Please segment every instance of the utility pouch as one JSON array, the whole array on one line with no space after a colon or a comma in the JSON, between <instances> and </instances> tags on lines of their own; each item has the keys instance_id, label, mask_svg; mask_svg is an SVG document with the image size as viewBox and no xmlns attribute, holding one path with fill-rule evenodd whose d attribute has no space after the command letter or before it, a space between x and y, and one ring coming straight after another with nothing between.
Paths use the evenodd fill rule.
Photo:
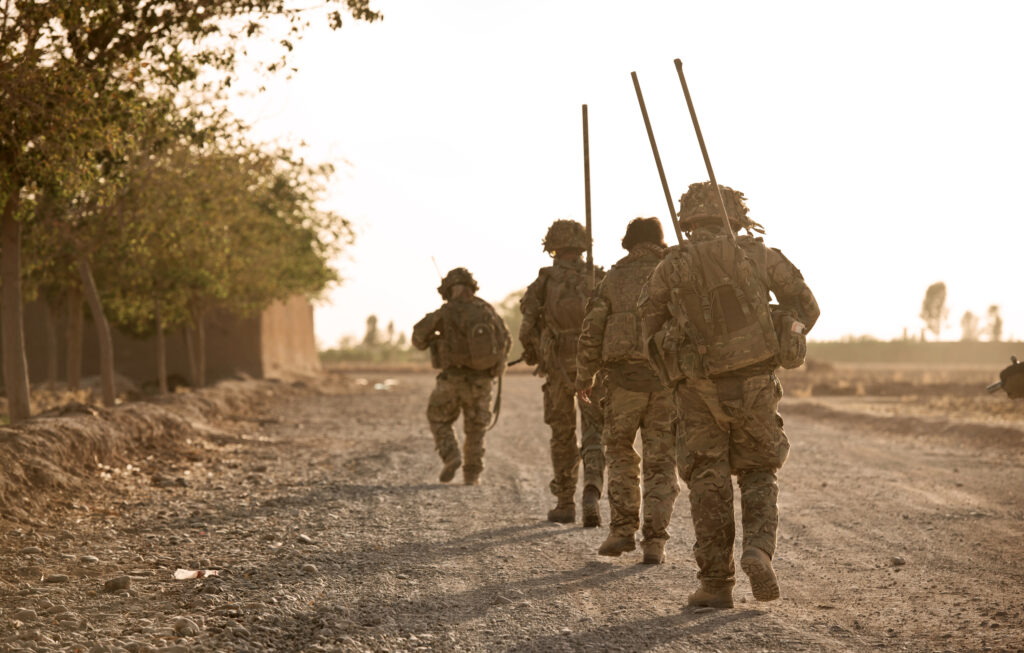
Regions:
<instances>
[{"instance_id":1,"label":"utility pouch","mask_svg":"<svg viewBox=\"0 0 1024 653\"><path fill-rule=\"evenodd\" d=\"M775 308L772 313L772 320L777 334L779 345L778 361L783 368L793 369L803 365L806 359L807 347L806 340L805 325L796 318L792 312L781 308Z\"/></svg>"}]
</instances>

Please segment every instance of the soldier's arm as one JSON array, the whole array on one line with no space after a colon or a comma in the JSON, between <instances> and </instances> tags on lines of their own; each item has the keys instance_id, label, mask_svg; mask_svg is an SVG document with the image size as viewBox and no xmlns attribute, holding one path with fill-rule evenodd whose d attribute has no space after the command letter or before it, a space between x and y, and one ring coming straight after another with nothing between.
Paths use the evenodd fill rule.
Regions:
<instances>
[{"instance_id":1,"label":"soldier's arm","mask_svg":"<svg viewBox=\"0 0 1024 653\"><path fill-rule=\"evenodd\" d=\"M411 342L416 349L426 350L437 336L437 332L440 326L441 318L441 310L440 309L428 314L423 318L414 326L411 338Z\"/></svg>"},{"instance_id":2,"label":"soldier's arm","mask_svg":"<svg viewBox=\"0 0 1024 653\"><path fill-rule=\"evenodd\" d=\"M518 335L519 341L523 345L525 357L529 363L531 358L535 360L539 349L541 322L541 315L544 298L543 294L545 277L543 271L536 280L529 285L520 302L520 308L523 318Z\"/></svg>"},{"instance_id":3,"label":"soldier's arm","mask_svg":"<svg viewBox=\"0 0 1024 653\"><path fill-rule=\"evenodd\" d=\"M576 362L577 374L575 381L576 390L586 389L593 385L593 378L600 368L605 327L610 309L609 302L601 295L601 286L599 285L595 296L588 302L587 311L583 321L577 349L577 358Z\"/></svg>"},{"instance_id":4,"label":"soldier's arm","mask_svg":"<svg viewBox=\"0 0 1024 653\"><path fill-rule=\"evenodd\" d=\"M810 330L816 322L820 314L820 310L813 294L804 279L800 271L778 249L768 248L768 266L769 288L775 295L781 307L794 312L805 326L806 332Z\"/></svg>"},{"instance_id":5,"label":"soldier's arm","mask_svg":"<svg viewBox=\"0 0 1024 653\"><path fill-rule=\"evenodd\" d=\"M640 319L643 339L645 343L660 329L670 316L669 303L671 298L673 267L677 265L675 260L671 258L665 258L656 268L642 288L638 300L637 307Z\"/></svg>"}]
</instances>

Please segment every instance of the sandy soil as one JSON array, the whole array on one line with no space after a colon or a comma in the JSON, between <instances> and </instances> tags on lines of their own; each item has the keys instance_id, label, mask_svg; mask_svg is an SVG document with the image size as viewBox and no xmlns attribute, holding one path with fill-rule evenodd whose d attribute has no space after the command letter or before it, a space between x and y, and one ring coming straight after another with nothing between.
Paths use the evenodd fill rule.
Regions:
<instances>
[{"instance_id":1,"label":"sandy soil","mask_svg":"<svg viewBox=\"0 0 1024 653\"><path fill-rule=\"evenodd\" d=\"M734 610L684 608L695 577L686 491L677 502L665 566L641 566L639 551L614 560L595 555L606 530L547 523L549 463L538 379L520 374L507 377L501 422L490 434L482 486L442 485L423 412L433 376L420 373L350 375L295 386L283 384L253 411L223 416L210 437L192 439L170 459L158 451L116 467L97 467L78 494L55 501L30 524L0 521L0 649L96 651L399 650L846 651L1024 651L1024 405L1001 397L978 397L1008 411L995 423L983 420L985 403L958 413L954 402L932 410L916 399L807 392L782 400L793 452L780 477L782 519L776 564L784 597L772 603L755 602L741 573ZM178 569L216 569L217 577L174 581Z\"/></svg>"}]
</instances>

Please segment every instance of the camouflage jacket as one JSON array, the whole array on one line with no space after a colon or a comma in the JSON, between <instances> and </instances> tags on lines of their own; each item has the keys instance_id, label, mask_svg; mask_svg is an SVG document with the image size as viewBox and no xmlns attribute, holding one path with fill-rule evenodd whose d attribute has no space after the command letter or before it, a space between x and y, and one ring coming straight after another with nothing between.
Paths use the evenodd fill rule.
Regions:
<instances>
[{"instance_id":1,"label":"camouflage jacket","mask_svg":"<svg viewBox=\"0 0 1024 653\"><path fill-rule=\"evenodd\" d=\"M737 236L737 244L746 251L756 255L749 257L759 267L755 271L778 301L780 308L789 312L805 325L807 332L811 329L820 315L818 304L800 272L778 249L765 247L761 239L748 236ZM650 346L652 337L669 321L673 310L679 310L678 306L672 307L672 291L691 282L696 264L688 242L669 248L664 259L656 268L640 294L638 308L640 313L642 336L645 348ZM693 349L694 343L687 338L685 345ZM698 233L693 240L703 240L702 234Z\"/></svg>"},{"instance_id":2,"label":"camouflage jacket","mask_svg":"<svg viewBox=\"0 0 1024 653\"><path fill-rule=\"evenodd\" d=\"M558 369L560 376L564 374L569 385L573 384L575 377L576 345L586 311L586 303L593 293L594 287L585 262L581 260L568 260L555 258L552 266L541 268L536 279L529 285L520 302L520 307L523 317L518 336L524 348L524 357L528 363L538 361L538 374L546 374ZM604 272L596 267L595 275L598 280L603 278Z\"/></svg>"},{"instance_id":3,"label":"camouflage jacket","mask_svg":"<svg viewBox=\"0 0 1024 653\"><path fill-rule=\"evenodd\" d=\"M637 300L643 286L664 256L665 248L651 243L641 243L630 250L629 254L614 264L597 287L595 295L588 304L578 345L576 364L577 371L576 390L590 387L597 372L603 367L612 368L625 374L645 376L652 381L656 379L648 364L642 346ZM613 372L613 382L617 375Z\"/></svg>"}]
</instances>

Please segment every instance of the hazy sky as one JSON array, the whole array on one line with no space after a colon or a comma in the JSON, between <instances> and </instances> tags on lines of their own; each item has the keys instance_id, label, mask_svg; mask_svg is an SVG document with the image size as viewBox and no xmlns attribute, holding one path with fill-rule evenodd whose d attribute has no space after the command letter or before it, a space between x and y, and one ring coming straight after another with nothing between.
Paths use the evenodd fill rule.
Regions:
<instances>
[{"instance_id":1,"label":"hazy sky","mask_svg":"<svg viewBox=\"0 0 1024 653\"><path fill-rule=\"evenodd\" d=\"M627 221L636 216L659 216L671 241L668 213L629 74L638 72L673 196L707 177L672 61L681 57L718 181L746 193L751 216L767 227L766 244L780 248L802 271L823 309L813 339L868 333L886 339L921 329L918 317L926 286L941 279L948 285L949 326L942 337L958 339L960 315L1002 305L1006 334L1024 337L1024 314L1019 267L1024 210L1016 193L1024 176L1024 39L1022 2L614 2L574 0L373 0L384 22L310 30L293 54L299 71L291 80L275 79L258 98L233 102L234 111L251 122L258 140L306 141L308 160L342 162L329 205L358 224L358 242L338 265L346 280L316 309L316 332L322 346L331 346L344 334L361 336L368 313L404 332L440 302L431 255L444 270L465 265L477 277L483 297L494 302L529 283L549 260L539 244L549 223L558 218L585 220L580 105L589 104L595 260L606 267L625 254L619 245Z\"/></svg>"}]
</instances>

